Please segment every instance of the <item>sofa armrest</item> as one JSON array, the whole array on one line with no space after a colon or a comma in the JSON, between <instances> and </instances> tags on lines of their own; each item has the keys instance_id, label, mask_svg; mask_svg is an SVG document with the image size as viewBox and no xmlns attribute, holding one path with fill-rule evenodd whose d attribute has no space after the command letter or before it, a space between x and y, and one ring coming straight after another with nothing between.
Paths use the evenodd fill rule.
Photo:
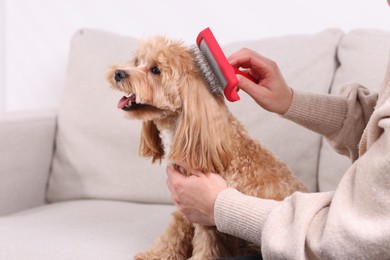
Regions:
<instances>
[{"instance_id":1,"label":"sofa armrest","mask_svg":"<svg viewBox=\"0 0 390 260\"><path fill-rule=\"evenodd\" d=\"M44 204L46 187L52 159L56 126L56 111L36 111L27 113L17 112L13 112L0 114L0 216L8 214Z\"/></svg>"}]
</instances>

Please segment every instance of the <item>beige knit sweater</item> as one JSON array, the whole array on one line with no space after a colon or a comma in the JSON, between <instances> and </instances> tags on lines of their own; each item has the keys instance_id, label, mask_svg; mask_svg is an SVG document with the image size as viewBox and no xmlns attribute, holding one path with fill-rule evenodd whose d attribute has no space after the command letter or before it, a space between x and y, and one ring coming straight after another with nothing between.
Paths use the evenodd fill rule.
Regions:
<instances>
[{"instance_id":1,"label":"beige knit sweater","mask_svg":"<svg viewBox=\"0 0 390 260\"><path fill-rule=\"evenodd\" d=\"M214 207L215 219L218 230L234 235L261 245L264 259L390 259L390 59L384 82L378 96L357 85L350 85L343 88L340 96L312 94L294 90L293 100L290 108L285 117L325 136L337 151L352 158L354 162L348 169L334 192L304 194L296 193L281 202L256 198L244 195L233 189L227 189L219 194Z\"/></svg>"}]
</instances>

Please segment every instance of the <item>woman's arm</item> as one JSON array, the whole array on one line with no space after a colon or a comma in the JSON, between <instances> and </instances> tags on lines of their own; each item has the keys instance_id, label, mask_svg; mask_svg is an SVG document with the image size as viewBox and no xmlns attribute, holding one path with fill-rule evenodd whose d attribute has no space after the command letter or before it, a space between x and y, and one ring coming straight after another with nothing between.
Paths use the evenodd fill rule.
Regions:
<instances>
[{"instance_id":1,"label":"woman's arm","mask_svg":"<svg viewBox=\"0 0 390 260\"><path fill-rule=\"evenodd\" d=\"M234 235L261 245L264 259L302 259L306 258L323 259L331 258L336 259L358 258L373 259L390 259L390 156L390 118L382 118L378 124L384 131L380 137L369 149L364 156L360 157L347 171L335 192L319 193L296 193L281 202L271 201L246 196L233 189L224 190L219 194L215 203L214 211L216 226L220 231ZM390 105L388 114L390 117Z\"/></svg>"},{"instance_id":2,"label":"woman's arm","mask_svg":"<svg viewBox=\"0 0 390 260\"><path fill-rule=\"evenodd\" d=\"M320 134L326 137L336 151L349 157L353 160L358 159L358 147L362 134L373 111L378 97L377 93L373 93L358 84L351 84L343 87L339 95L318 94L294 90L292 102L289 109L283 116L284 117Z\"/></svg>"}]
</instances>

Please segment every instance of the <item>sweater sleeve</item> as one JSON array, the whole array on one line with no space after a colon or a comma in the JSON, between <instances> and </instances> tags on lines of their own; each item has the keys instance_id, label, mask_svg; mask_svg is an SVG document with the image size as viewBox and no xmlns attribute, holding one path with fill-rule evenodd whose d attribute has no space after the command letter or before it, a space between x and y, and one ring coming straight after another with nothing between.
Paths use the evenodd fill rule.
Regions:
<instances>
[{"instance_id":1,"label":"sweater sleeve","mask_svg":"<svg viewBox=\"0 0 390 260\"><path fill-rule=\"evenodd\" d=\"M347 259L390 259L390 161L389 157L390 151L390 118L381 120L379 125L385 128L384 132L365 154L358 159L347 171L334 193L295 194L279 204L270 211L263 225L261 242L263 255L265 259Z\"/></svg>"},{"instance_id":2,"label":"sweater sleeve","mask_svg":"<svg viewBox=\"0 0 390 260\"><path fill-rule=\"evenodd\" d=\"M335 150L340 153L349 157L353 160L358 159L358 145L366 125L374 109L378 97L377 93L373 93L358 84L351 84L343 87L340 92L340 95L332 95L311 93L298 90L293 90L293 98L292 103L289 109L283 117L297 123L326 137Z\"/></svg>"},{"instance_id":3,"label":"sweater sleeve","mask_svg":"<svg viewBox=\"0 0 390 260\"><path fill-rule=\"evenodd\" d=\"M320 193L296 193L280 202L249 197L229 188L219 194L215 203L214 210L216 225L220 231L240 237L260 245L264 259L390 259L390 131L390 92L387 99L371 116L372 127L378 128L376 132L380 133L375 141L371 144L366 152L350 166L334 192Z\"/></svg>"}]
</instances>

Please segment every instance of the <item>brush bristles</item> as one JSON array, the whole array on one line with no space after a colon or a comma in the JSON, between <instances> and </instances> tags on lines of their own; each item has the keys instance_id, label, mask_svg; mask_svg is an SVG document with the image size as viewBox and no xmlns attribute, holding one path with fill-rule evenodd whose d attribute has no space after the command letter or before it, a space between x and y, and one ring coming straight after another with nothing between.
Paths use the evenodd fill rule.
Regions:
<instances>
[{"instance_id":1,"label":"brush bristles","mask_svg":"<svg viewBox=\"0 0 390 260\"><path fill-rule=\"evenodd\" d=\"M190 47L194 57L194 59L198 67L209 87L209 90L214 94L222 94L223 88L213 71L209 63L203 53L198 47L197 45L191 45Z\"/></svg>"}]
</instances>

